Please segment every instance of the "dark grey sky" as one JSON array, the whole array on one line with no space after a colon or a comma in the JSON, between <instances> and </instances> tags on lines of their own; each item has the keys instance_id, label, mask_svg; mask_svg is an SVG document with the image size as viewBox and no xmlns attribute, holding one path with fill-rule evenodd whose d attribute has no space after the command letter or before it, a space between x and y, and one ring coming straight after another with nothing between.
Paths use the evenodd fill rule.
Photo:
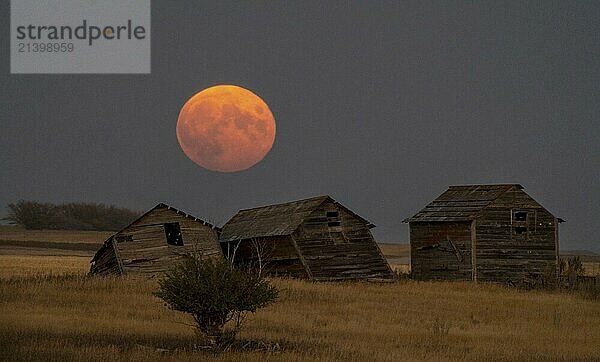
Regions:
<instances>
[{"instance_id":1,"label":"dark grey sky","mask_svg":"<svg viewBox=\"0 0 600 362\"><path fill-rule=\"evenodd\" d=\"M373 232L381 242L407 242L407 226L401 223L452 184L483 183L521 183L526 191L556 215L567 219L561 230L561 248L584 248L600 251L600 3L596 1L478 2L293 2L154 2L152 9L152 73L148 75L9 75L9 2L0 3L2 36L0 74L0 206L21 199L101 202L145 210L162 201L220 225L239 209L327 193L379 226ZM262 162L247 171L230 174L215 173L197 167L180 150L174 131L180 107L197 91L216 84L237 84L255 92L269 104L278 122L274 147Z\"/></svg>"}]
</instances>

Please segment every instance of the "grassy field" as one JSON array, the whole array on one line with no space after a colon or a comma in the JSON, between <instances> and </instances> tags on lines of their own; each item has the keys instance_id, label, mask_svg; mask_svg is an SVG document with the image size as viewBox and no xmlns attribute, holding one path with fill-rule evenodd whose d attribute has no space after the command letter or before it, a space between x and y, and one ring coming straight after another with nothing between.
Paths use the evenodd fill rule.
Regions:
<instances>
[{"instance_id":1,"label":"grassy field","mask_svg":"<svg viewBox=\"0 0 600 362\"><path fill-rule=\"evenodd\" d=\"M18 227L5 225L0 227L0 255L41 255L64 256L92 256L94 253L109 236L113 234L112 232L80 231L46 230L28 230Z\"/></svg>"},{"instance_id":2,"label":"grassy field","mask_svg":"<svg viewBox=\"0 0 600 362\"><path fill-rule=\"evenodd\" d=\"M408 274L410 271L410 246L407 244L391 244L381 243L378 244L381 251L385 256L389 264L392 269L401 273Z\"/></svg>"},{"instance_id":3,"label":"grassy field","mask_svg":"<svg viewBox=\"0 0 600 362\"><path fill-rule=\"evenodd\" d=\"M245 329L240 334L240 343L232 350L216 355L197 347L190 319L180 313L168 310L152 293L156 288L156 281L121 278L88 278L89 257L58 255L7 255L0 255L0 360L134 360L265 360L269 361L292 360L501 360L600 360L600 302L564 293L536 291L521 291L495 285L475 285L467 283L401 281L396 283L312 283L298 280L272 279L281 290L281 297L277 303L250 316ZM402 257L402 248L382 247L385 254ZM70 242L82 242L73 237Z\"/></svg>"},{"instance_id":4,"label":"grassy field","mask_svg":"<svg viewBox=\"0 0 600 362\"><path fill-rule=\"evenodd\" d=\"M109 231L104 232L92 231L75 231L53 230L28 230L15 226L5 226L0 226L0 240L27 241L36 241L60 243L88 243L99 245L114 233Z\"/></svg>"},{"instance_id":5,"label":"grassy field","mask_svg":"<svg viewBox=\"0 0 600 362\"><path fill-rule=\"evenodd\" d=\"M167 309L152 293L156 287L156 281L106 278L85 278L86 265L80 257L30 257L6 256L1 259L0 294L0 359L7 360L192 360L200 358L223 360L290 360L505 359L600 359L600 302L569 295L534 291L524 292L499 286L464 283L431 283L407 281L390 284L361 283L355 284L317 284L303 281L274 279L273 283L282 290L280 301L250 317L240 337L243 342L235 349L217 356L195 348L195 339L188 317ZM17 266L25 267L27 272L15 277Z\"/></svg>"}]
</instances>

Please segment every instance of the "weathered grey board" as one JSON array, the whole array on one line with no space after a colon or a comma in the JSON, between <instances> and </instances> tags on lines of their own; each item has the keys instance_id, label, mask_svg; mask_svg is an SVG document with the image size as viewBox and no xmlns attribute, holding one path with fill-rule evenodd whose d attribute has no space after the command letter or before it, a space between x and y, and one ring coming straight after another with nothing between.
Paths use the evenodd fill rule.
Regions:
<instances>
[{"instance_id":1,"label":"weathered grey board","mask_svg":"<svg viewBox=\"0 0 600 362\"><path fill-rule=\"evenodd\" d=\"M376 278L381 279L392 278L392 272L386 260L379 249L369 229L371 225L365 220L326 196L241 211L224 226L222 243L225 250L228 244L230 249L232 243L241 242L236 255L239 262L257 262L256 252L252 248L252 242L260 241L269 245L272 269L275 273L306 277L315 280L350 280ZM244 236L241 241L234 239L240 235Z\"/></svg>"},{"instance_id":2,"label":"weathered grey board","mask_svg":"<svg viewBox=\"0 0 600 362\"><path fill-rule=\"evenodd\" d=\"M410 224L411 256L411 273L414 279L423 280L431 279L442 280L471 280L471 243L470 222L416 222Z\"/></svg>"},{"instance_id":3,"label":"weathered grey board","mask_svg":"<svg viewBox=\"0 0 600 362\"><path fill-rule=\"evenodd\" d=\"M153 275L162 274L180 260L183 255L190 254L199 255L203 257L223 257L218 241L218 230L205 222L163 204L160 204L154 208L127 227L112 236L99 251L94 258L90 273L95 274L121 274L132 275L136 274ZM168 245L164 225L165 223L179 223L183 241L183 246Z\"/></svg>"},{"instance_id":4,"label":"weathered grey board","mask_svg":"<svg viewBox=\"0 0 600 362\"><path fill-rule=\"evenodd\" d=\"M412 276L417 279L451 279L514 283L520 284L541 278L556 279L558 263L558 219L522 190L521 185L468 185L466 186L451 186L448 190L418 213L408 220L410 229Z\"/></svg>"}]
</instances>

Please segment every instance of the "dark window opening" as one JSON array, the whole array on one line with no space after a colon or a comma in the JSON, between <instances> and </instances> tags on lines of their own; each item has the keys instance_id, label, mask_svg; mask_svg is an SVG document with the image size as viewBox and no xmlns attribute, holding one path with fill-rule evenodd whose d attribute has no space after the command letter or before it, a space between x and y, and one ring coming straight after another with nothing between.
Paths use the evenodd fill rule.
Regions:
<instances>
[{"instance_id":1,"label":"dark window opening","mask_svg":"<svg viewBox=\"0 0 600 362\"><path fill-rule=\"evenodd\" d=\"M326 216L328 224L328 227L340 227L341 225L341 220L340 220L338 211L326 211Z\"/></svg>"},{"instance_id":2,"label":"dark window opening","mask_svg":"<svg viewBox=\"0 0 600 362\"><path fill-rule=\"evenodd\" d=\"M521 211L519 212L515 212L514 215L514 220L517 221L526 221L527 217L527 212L523 212Z\"/></svg>"},{"instance_id":3,"label":"dark window opening","mask_svg":"<svg viewBox=\"0 0 600 362\"><path fill-rule=\"evenodd\" d=\"M516 234L522 234L527 232L527 228L522 226L519 226L515 227L515 230Z\"/></svg>"},{"instance_id":4,"label":"dark window opening","mask_svg":"<svg viewBox=\"0 0 600 362\"><path fill-rule=\"evenodd\" d=\"M165 222L164 227L166 238L166 240L169 245L182 246L183 246L183 241L179 223L175 222L176 223L166 223Z\"/></svg>"}]
</instances>

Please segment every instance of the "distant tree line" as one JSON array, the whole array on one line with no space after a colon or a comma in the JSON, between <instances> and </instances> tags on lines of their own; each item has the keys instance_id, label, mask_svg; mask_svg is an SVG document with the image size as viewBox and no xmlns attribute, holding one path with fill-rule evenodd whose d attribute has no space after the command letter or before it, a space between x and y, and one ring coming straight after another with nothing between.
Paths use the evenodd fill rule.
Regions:
<instances>
[{"instance_id":1,"label":"distant tree line","mask_svg":"<svg viewBox=\"0 0 600 362\"><path fill-rule=\"evenodd\" d=\"M11 203L7 206L9 211L8 215L2 220L6 220L13 224L17 224L22 226L27 229L93 230L96 231L116 231L121 229L126 226L140 216L140 212L134 211L124 208L119 208L115 206L96 203L70 203L56 204L22 200L15 203Z\"/></svg>"}]
</instances>

